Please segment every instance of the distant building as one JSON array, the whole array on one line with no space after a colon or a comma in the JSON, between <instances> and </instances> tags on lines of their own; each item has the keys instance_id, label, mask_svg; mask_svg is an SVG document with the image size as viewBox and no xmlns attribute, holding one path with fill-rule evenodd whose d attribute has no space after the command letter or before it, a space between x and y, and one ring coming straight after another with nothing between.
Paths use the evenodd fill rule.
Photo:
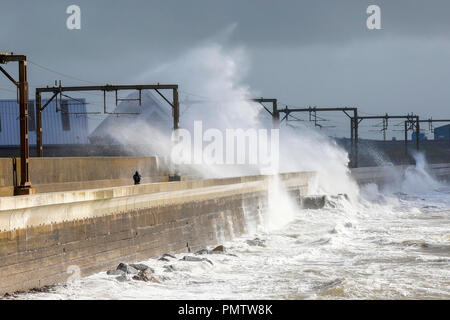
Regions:
<instances>
[{"instance_id":1,"label":"distant building","mask_svg":"<svg viewBox=\"0 0 450 320\"><path fill-rule=\"evenodd\" d=\"M58 102L58 111L57 113L56 102L52 101L42 113L43 141L43 145L64 145L85 144L89 144L88 135L87 116L82 114L86 112L86 104L84 99L77 99L77 101L65 100ZM20 145L20 134L19 105L15 99L11 100L0 100L0 147L12 147ZM35 100L29 100L29 145L36 145L36 127L35 104ZM43 100L42 102L43 106L47 100Z\"/></svg>"},{"instance_id":2,"label":"distant building","mask_svg":"<svg viewBox=\"0 0 450 320\"><path fill-rule=\"evenodd\" d=\"M90 142L95 145L108 146L121 146L137 152L148 152L154 154L159 153L163 150L168 148L172 131L173 124L171 107L167 103L159 101L150 91L144 91L142 94L141 106L137 101L124 101L119 104L112 113L107 116L89 136ZM137 98L134 94L130 94L127 99Z\"/></svg>"},{"instance_id":3,"label":"distant building","mask_svg":"<svg viewBox=\"0 0 450 320\"><path fill-rule=\"evenodd\" d=\"M434 139L437 140L450 140L450 124L448 124L443 126L435 128L434 131Z\"/></svg>"}]
</instances>

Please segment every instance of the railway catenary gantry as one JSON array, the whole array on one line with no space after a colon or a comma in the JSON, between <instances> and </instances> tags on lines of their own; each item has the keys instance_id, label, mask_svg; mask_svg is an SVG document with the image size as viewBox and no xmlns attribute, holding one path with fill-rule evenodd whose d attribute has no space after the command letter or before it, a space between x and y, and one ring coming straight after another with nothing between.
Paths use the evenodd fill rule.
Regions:
<instances>
[{"instance_id":1,"label":"railway catenary gantry","mask_svg":"<svg viewBox=\"0 0 450 320\"><path fill-rule=\"evenodd\" d=\"M405 119L405 125L404 129L405 139L405 153L407 153L407 144L408 140L407 135L408 131L411 129L415 130L416 134L416 149L419 150L420 148L420 120L419 116L413 114L403 115L390 115L386 114L381 116L362 116L357 118L357 122L359 123L364 120L368 120L379 119L383 120L383 130L386 131L388 126L388 119Z\"/></svg>"},{"instance_id":2,"label":"railway catenary gantry","mask_svg":"<svg viewBox=\"0 0 450 320\"><path fill-rule=\"evenodd\" d=\"M178 85L174 84L156 84L129 85L115 85L109 84L98 86L59 86L36 88L36 127L38 156L43 158L43 143L42 136L43 132L42 123L42 112L55 98L56 100L59 94L62 100L63 92L101 91L103 92L104 106L104 114L124 114L120 113L108 112L106 106L106 92L115 92L116 106L119 101L138 101L140 106L142 101L141 90L154 90L172 107L173 121L173 131L177 130L179 127L180 109L179 104L178 89ZM139 97L135 99L119 99L117 92L126 90L137 90L139 93ZM42 93L52 93L52 95L43 106L42 104ZM171 101L159 90L172 90L172 101Z\"/></svg>"},{"instance_id":3,"label":"railway catenary gantry","mask_svg":"<svg viewBox=\"0 0 450 320\"><path fill-rule=\"evenodd\" d=\"M20 130L20 183L17 185L16 179L17 175L15 158L13 161L14 175L14 195L22 195L31 194L36 191L31 187L31 183L29 173L29 132L28 123L29 119L28 110L28 92L27 69L27 57L24 55L17 55L12 53L0 52L0 64L6 64L10 62L18 62L18 72L19 78L17 82L4 68L0 66L0 70L16 87L18 91Z\"/></svg>"}]
</instances>

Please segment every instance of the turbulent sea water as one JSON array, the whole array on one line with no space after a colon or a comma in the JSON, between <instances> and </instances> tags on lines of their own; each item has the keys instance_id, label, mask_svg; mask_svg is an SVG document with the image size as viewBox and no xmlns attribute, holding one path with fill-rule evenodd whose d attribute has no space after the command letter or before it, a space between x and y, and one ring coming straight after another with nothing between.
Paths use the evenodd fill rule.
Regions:
<instances>
[{"instance_id":1,"label":"turbulent sea water","mask_svg":"<svg viewBox=\"0 0 450 320\"><path fill-rule=\"evenodd\" d=\"M153 258L142 262L155 269L155 276L161 283L144 282L131 280L122 282L103 272L63 285L53 287L47 292L21 294L10 298L21 299L450 299L450 187L442 183L426 183L422 180L409 181L407 176L406 184L420 183L422 187L379 190L374 184L362 188L360 198L356 203L352 203L345 197L329 196L325 208L317 210L296 209L289 223L278 229L269 231L261 226L253 226L253 232L224 244L227 249L226 254L211 254L206 256L213 264L206 261L197 262L179 261L187 254L177 254L175 259L165 262ZM284 215L281 208L277 214ZM167 265L172 265L169 273Z\"/></svg>"}]
</instances>

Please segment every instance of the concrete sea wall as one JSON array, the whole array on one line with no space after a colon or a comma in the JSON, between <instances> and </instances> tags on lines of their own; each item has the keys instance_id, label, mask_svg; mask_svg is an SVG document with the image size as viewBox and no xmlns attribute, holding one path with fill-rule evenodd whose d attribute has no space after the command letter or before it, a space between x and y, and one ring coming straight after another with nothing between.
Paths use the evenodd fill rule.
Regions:
<instances>
[{"instance_id":1,"label":"concrete sea wall","mask_svg":"<svg viewBox=\"0 0 450 320\"><path fill-rule=\"evenodd\" d=\"M25 196L0 198L0 294L15 292L66 281L70 275L71 265L79 268L83 276L114 267L121 261L134 262L167 252L195 251L208 245L217 244L246 232L249 225L256 225L267 206L267 198L271 178L267 176L250 176L237 178L174 182L67 192L58 192ZM297 197L307 193L308 183L314 175L312 172L282 175L283 184Z\"/></svg>"}]
</instances>

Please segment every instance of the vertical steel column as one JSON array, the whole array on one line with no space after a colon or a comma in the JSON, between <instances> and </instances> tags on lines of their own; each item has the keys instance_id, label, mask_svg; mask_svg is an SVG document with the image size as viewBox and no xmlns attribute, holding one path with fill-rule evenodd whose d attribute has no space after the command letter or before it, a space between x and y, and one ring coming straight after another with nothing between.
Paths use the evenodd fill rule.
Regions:
<instances>
[{"instance_id":1,"label":"vertical steel column","mask_svg":"<svg viewBox=\"0 0 450 320\"><path fill-rule=\"evenodd\" d=\"M173 130L175 130L179 129L179 123L180 109L179 104L178 89L176 88L174 89L173 90Z\"/></svg>"},{"instance_id":2,"label":"vertical steel column","mask_svg":"<svg viewBox=\"0 0 450 320\"><path fill-rule=\"evenodd\" d=\"M407 146L408 142L408 136L407 138L408 132L408 121L407 119L404 123L404 138L405 148L405 152L406 156L408 154L408 150Z\"/></svg>"},{"instance_id":3,"label":"vertical steel column","mask_svg":"<svg viewBox=\"0 0 450 320\"><path fill-rule=\"evenodd\" d=\"M354 167L355 163L355 151L354 132L354 119L352 118L350 118L350 149L351 163L351 167Z\"/></svg>"},{"instance_id":4,"label":"vertical steel column","mask_svg":"<svg viewBox=\"0 0 450 320\"><path fill-rule=\"evenodd\" d=\"M41 93L37 91L36 90L35 99L35 104L36 124L36 137L37 151L38 157L43 157L43 152L42 133L42 112L41 107L42 109L42 104Z\"/></svg>"},{"instance_id":5,"label":"vertical steel column","mask_svg":"<svg viewBox=\"0 0 450 320\"><path fill-rule=\"evenodd\" d=\"M276 130L277 129L280 127L280 123L279 114L277 103L277 99L276 98L273 102L272 113L273 126Z\"/></svg>"},{"instance_id":6,"label":"vertical steel column","mask_svg":"<svg viewBox=\"0 0 450 320\"><path fill-rule=\"evenodd\" d=\"M358 163L359 153L358 155L359 149L359 135L358 131L359 127L358 113L357 109L354 109L354 120L353 118L354 126L354 140L355 146L354 163L354 167L357 168L358 168Z\"/></svg>"},{"instance_id":7,"label":"vertical steel column","mask_svg":"<svg viewBox=\"0 0 450 320\"><path fill-rule=\"evenodd\" d=\"M179 103L178 88L173 88L173 102L172 100L173 106L173 131L176 136L175 138L177 141L178 135L179 124L180 108ZM174 181L181 181L181 178L178 167L175 163L170 171L172 171L172 174L169 173L169 182Z\"/></svg>"},{"instance_id":8,"label":"vertical steel column","mask_svg":"<svg viewBox=\"0 0 450 320\"><path fill-rule=\"evenodd\" d=\"M20 121L20 153L21 157L20 162L21 171L20 184L16 189L15 194L28 194L31 192L29 190L31 186L29 175L29 147L28 124L28 94L27 71L27 64L26 59L19 61L19 81L18 85L19 89Z\"/></svg>"},{"instance_id":9,"label":"vertical steel column","mask_svg":"<svg viewBox=\"0 0 450 320\"><path fill-rule=\"evenodd\" d=\"M418 115L416 118L416 147L417 151L419 151L420 139L420 123Z\"/></svg>"}]
</instances>

